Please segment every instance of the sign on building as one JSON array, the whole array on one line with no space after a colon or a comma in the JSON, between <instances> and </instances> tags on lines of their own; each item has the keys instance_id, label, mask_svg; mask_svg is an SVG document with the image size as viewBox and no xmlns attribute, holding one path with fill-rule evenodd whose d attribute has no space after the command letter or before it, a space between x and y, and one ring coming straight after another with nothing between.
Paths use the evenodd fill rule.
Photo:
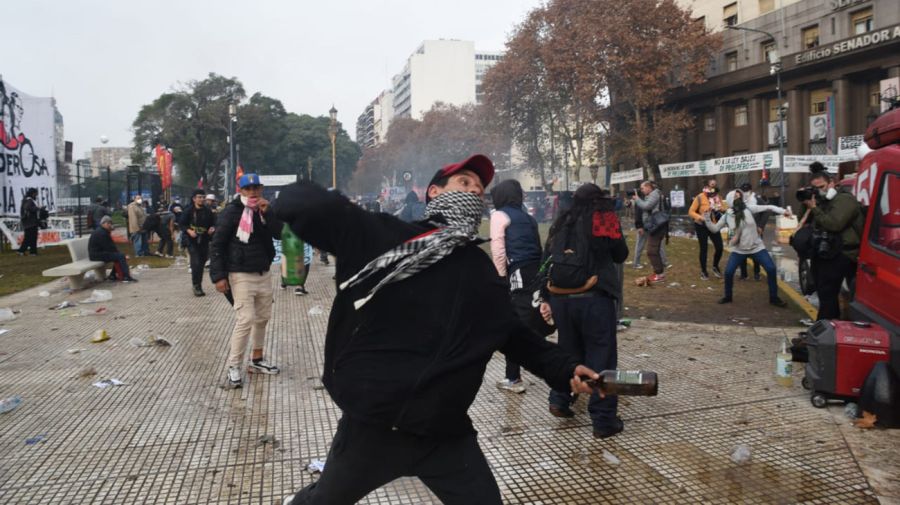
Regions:
<instances>
[{"instance_id":1,"label":"sign on building","mask_svg":"<svg viewBox=\"0 0 900 505\"><path fill-rule=\"evenodd\" d=\"M838 173L838 167L841 162L858 160L855 153L844 155L784 155L785 173L808 173L810 164L814 162L820 162L827 168L830 173Z\"/></svg>"},{"instance_id":2,"label":"sign on building","mask_svg":"<svg viewBox=\"0 0 900 505\"><path fill-rule=\"evenodd\" d=\"M891 77L893 78L884 79L880 81L879 89L881 102L880 112L883 113L889 110L891 104L891 100L900 98L900 77Z\"/></svg>"},{"instance_id":3,"label":"sign on building","mask_svg":"<svg viewBox=\"0 0 900 505\"><path fill-rule=\"evenodd\" d=\"M685 192L682 190L671 190L670 193L670 203L673 208L685 208Z\"/></svg>"},{"instance_id":4,"label":"sign on building","mask_svg":"<svg viewBox=\"0 0 900 505\"><path fill-rule=\"evenodd\" d=\"M725 174L761 170L765 168L769 169L780 168L779 160L777 151L766 151L766 152L747 154L728 157L682 163L664 164L659 165L661 178L669 178L699 176L711 176Z\"/></svg>"},{"instance_id":5,"label":"sign on building","mask_svg":"<svg viewBox=\"0 0 900 505\"><path fill-rule=\"evenodd\" d=\"M55 119L53 99L34 97L22 92L0 78L0 102L2 106L0 113L0 193L0 216L17 216L27 188L35 188L39 191L36 203L51 212L56 210L55 198L57 173L55 147Z\"/></svg>"},{"instance_id":6,"label":"sign on building","mask_svg":"<svg viewBox=\"0 0 900 505\"><path fill-rule=\"evenodd\" d=\"M644 169L641 167L630 170L615 172L611 173L610 180L610 185L643 180L644 178Z\"/></svg>"},{"instance_id":7,"label":"sign on building","mask_svg":"<svg viewBox=\"0 0 900 505\"><path fill-rule=\"evenodd\" d=\"M860 146L864 141L864 135L860 134L861 135L856 135L839 137L838 150L838 155L852 156L856 156L858 146Z\"/></svg>"},{"instance_id":8,"label":"sign on building","mask_svg":"<svg viewBox=\"0 0 900 505\"><path fill-rule=\"evenodd\" d=\"M263 186L282 186L291 184L297 182L297 177L296 173L291 175L260 175L260 181Z\"/></svg>"}]
</instances>

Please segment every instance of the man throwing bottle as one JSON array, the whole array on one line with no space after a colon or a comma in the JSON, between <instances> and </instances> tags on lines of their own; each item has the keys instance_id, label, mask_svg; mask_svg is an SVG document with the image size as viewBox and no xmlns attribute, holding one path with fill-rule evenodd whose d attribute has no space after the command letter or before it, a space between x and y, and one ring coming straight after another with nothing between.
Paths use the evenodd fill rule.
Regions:
<instances>
[{"instance_id":1,"label":"man throwing bottle","mask_svg":"<svg viewBox=\"0 0 900 505\"><path fill-rule=\"evenodd\" d=\"M407 223L389 214L365 212L340 194L307 182L285 187L275 205L276 212L304 241L335 254L338 291L332 307L326 337L323 382L330 395L343 412L320 480L284 500L284 504L354 504L373 490L401 476L418 476L444 504L501 504L501 494L480 448L467 411L482 384L485 367L497 349L556 388L588 393L590 388L580 377L598 378L598 374L528 329L514 311L506 283L497 274L477 235L484 208L482 196L494 173L493 163L481 154L440 169L428 185L424 220Z\"/></svg>"}]
</instances>

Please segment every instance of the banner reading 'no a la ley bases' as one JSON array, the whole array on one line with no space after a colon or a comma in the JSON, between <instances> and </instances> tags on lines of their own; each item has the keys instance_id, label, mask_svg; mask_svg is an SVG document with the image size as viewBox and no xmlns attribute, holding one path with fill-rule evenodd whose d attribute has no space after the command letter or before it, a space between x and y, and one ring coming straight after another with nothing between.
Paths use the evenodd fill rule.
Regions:
<instances>
[{"instance_id":1,"label":"banner reading 'no a la ley bases'","mask_svg":"<svg viewBox=\"0 0 900 505\"><path fill-rule=\"evenodd\" d=\"M681 163L663 164L659 166L661 177L668 178L698 176L713 176L723 174L769 169L780 168L777 150L757 153L747 154L721 158Z\"/></svg>"},{"instance_id":2,"label":"banner reading 'no a la ley bases'","mask_svg":"<svg viewBox=\"0 0 900 505\"><path fill-rule=\"evenodd\" d=\"M11 86L8 82L0 79L0 162L0 216L18 216L21 203L28 188L38 189L37 205L46 207L51 212L55 211L55 199L57 171L55 149L55 112L52 98L41 98L28 95Z\"/></svg>"}]
</instances>

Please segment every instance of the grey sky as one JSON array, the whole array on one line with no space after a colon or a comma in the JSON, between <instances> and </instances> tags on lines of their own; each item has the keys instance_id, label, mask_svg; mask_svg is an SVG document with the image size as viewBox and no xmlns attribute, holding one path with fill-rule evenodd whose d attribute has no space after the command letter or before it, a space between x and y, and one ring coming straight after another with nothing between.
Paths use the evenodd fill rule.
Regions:
<instances>
[{"instance_id":1,"label":"grey sky","mask_svg":"<svg viewBox=\"0 0 900 505\"><path fill-rule=\"evenodd\" d=\"M240 79L249 95L257 91L281 100L289 111L322 116L334 102L344 127L354 136L356 119L367 103L389 84L390 77L401 70L405 61L422 40L443 38L474 40L478 49L501 50L508 34L540 0L360 0L354 1L194 0L143 2L132 0L27 0L6 11L3 25L5 58L0 68L3 79L24 92L39 96L54 95L65 122L66 139L74 141L76 157L100 144L99 137L104 134L110 138L109 146L131 146L130 125L140 107L180 82L204 78L209 71Z\"/></svg>"}]
</instances>

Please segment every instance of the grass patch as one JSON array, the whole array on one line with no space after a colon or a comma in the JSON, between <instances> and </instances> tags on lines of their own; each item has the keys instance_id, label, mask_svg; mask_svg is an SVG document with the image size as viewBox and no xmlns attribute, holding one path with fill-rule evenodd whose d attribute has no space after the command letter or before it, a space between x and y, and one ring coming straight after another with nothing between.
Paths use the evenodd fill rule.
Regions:
<instances>
[{"instance_id":1,"label":"grass patch","mask_svg":"<svg viewBox=\"0 0 900 505\"><path fill-rule=\"evenodd\" d=\"M0 252L0 296L4 296L52 281L57 278L43 276L42 271L71 262L67 246L62 245L43 248L39 249L38 256L18 256L14 250ZM165 268L172 264L174 260L152 256L136 258L132 257L128 260L129 266L133 268L140 264L146 264L152 268ZM134 253L130 244L117 244L118 249L125 254L130 256Z\"/></svg>"}]
</instances>

